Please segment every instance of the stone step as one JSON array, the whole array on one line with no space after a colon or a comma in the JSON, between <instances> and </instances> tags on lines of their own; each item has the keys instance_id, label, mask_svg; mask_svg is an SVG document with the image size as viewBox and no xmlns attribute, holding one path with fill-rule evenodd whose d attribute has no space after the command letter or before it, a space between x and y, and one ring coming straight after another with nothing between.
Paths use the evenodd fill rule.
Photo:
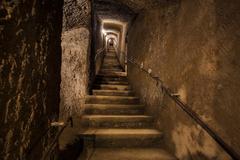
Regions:
<instances>
[{"instance_id":1,"label":"stone step","mask_svg":"<svg viewBox=\"0 0 240 160\"><path fill-rule=\"evenodd\" d=\"M85 107L85 113L89 115L93 114L102 115L137 115L144 114L144 106L142 105L123 105L101 104L86 104Z\"/></svg>"},{"instance_id":2,"label":"stone step","mask_svg":"<svg viewBox=\"0 0 240 160\"><path fill-rule=\"evenodd\" d=\"M101 80L97 80L96 79L95 84L99 85L97 84L105 84L118 85L128 85L130 84L126 81L115 81Z\"/></svg>"},{"instance_id":3,"label":"stone step","mask_svg":"<svg viewBox=\"0 0 240 160\"><path fill-rule=\"evenodd\" d=\"M129 90L132 88L128 85L118 85L104 84L98 84L100 85L95 84L93 87L94 89L105 90Z\"/></svg>"},{"instance_id":4,"label":"stone step","mask_svg":"<svg viewBox=\"0 0 240 160\"><path fill-rule=\"evenodd\" d=\"M110 61L108 62L114 61L115 62L119 62L117 56L114 56L116 57L109 55L111 56L106 56L108 57L104 56L106 57L102 60L105 62Z\"/></svg>"},{"instance_id":5,"label":"stone step","mask_svg":"<svg viewBox=\"0 0 240 160\"><path fill-rule=\"evenodd\" d=\"M100 72L102 71L105 72L123 72L123 69L101 69Z\"/></svg>"},{"instance_id":6,"label":"stone step","mask_svg":"<svg viewBox=\"0 0 240 160\"><path fill-rule=\"evenodd\" d=\"M134 95L132 91L118 90L93 90L92 93L93 91L93 95L97 95L108 96L132 96Z\"/></svg>"},{"instance_id":7,"label":"stone step","mask_svg":"<svg viewBox=\"0 0 240 160\"><path fill-rule=\"evenodd\" d=\"M176 158L164 150L157 148L96 148L94 152L94 153L89 160L177 160Z\"/></svg>"},{"instance_id":8,"label":"stone step","mask_svg":"<svg viewBox=\"0 0 240 160\"><path fill-rule=\"evenodd\" d=\"M108 59L107 60L117 59L117 56L113 54L108 54L110 55L105 55L104 60Z\"/></svg>"},{"instance_id":9,"label":"stone step","mask_svg":"<svg viewBox=\"0 0 240 160\"><path fill-rule=\"evenodd\" d=\"M107 81L117 81L120 82L118 81L124 82L122 81L127 82L128 82L127 77L119 77L113 76L115 77L111 76L103 76L97 75L96 77L96 81L100 80Z\"/></svg>"},{"instance_id":10,"label":"stone step","mask_svg":"<svg viewBox=\"0 0 240 160\"><path fill-rule=\"evenodd\" d=\"M116 53L116 50L114 49L108 49L108 53L112 53L110 52Z\"/></svg>"},{"instance_id":11,"label":"stone step","mask_svg":"<svg viewBox=\"0 0 240 160\"><path fill-rule=\"evenodd\" d=\"M84 127L95 128L151 128L153 125L153 119L151 116L141 115L86 115L82 117L82 124Z\"/></svg>"},{"instance_id":12,"label":"stone step","mask_svg":"<svg viewBox=\"0 0 240 160\"><path fill-rule=\"evenodd\" d=\"M104 64L103 63L102 68L121 68L121 65L118 63L114 64Z\"/></svg>"},{"instance_id":13,"label":"stone step","mask_svg":"<svg viewBox=\"0 0 240 160\"><path fill-rule=\"evenodd\" d=\"M85 104L139 104L139 99L138 97L124 96L102 96L94 95L91 95L87 96L85 100Z\"/></svg>"},{"instance_id":14,"label":"stone step","mask_svg":"<svg viewBox=\"0 0 240 160\"><path fill-rule=\"evenodd\" d=\"M119 64L119 61L116 59L112 59L114 58L110 59L104 59L103 62L105 64Z\"/></svg>"},{"instance_id":15,"label":"stone step","mask_svg":"<svg viewBox=\"0 0 240 160\"><path fill-rule=\"evenodd\" d=\"M120 65L118 66L113 65L109 65L107 66L102 66L101 69L123 69Z\"/></svg>"},{"instance_id":16,"label":"stone step","mask_svg":"<svg viewBox=\"0 0 240 160\"><path fill-rule=\"evenodd\" d=\"M112 128L108 129L89 129L80 135L89 137L90 140L91 136L95 142L95 147L110 147L108 148L122 147L126 148L133 147L137 147L141 148L146 147L157 147L161 146L162 140L162 134L160 131L153 129L115 129Z\"/></svg>"},{"instance_id":17,"label":"stone step","mask_svg":"<svg viewBox=\"0 0 240 160\"><path fill-rule=\"evenodd\" d=\"M123 77L127 77L127 73L125 72L111 71L100 71L98 75L101 76L105 76L116 77L114 76Z\"/></svg>"},{"instance_id":18,"label":"stone step","mask_svg":"<svg viewBox=\"0 0 240 160\"><path fill-rule=\"evenodd\" d=\"M108 53L104 55L106 56L103 58L117 58L117 55L114 53L110 53L112 54Z\"/></svg>"}]
</instances>

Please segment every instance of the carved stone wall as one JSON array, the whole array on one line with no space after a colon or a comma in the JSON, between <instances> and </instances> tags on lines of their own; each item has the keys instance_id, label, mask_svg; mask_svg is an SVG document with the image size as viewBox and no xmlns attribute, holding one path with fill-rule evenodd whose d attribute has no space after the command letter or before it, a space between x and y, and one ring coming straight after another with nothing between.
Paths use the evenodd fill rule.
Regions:
<instances>
[{"instance_id":1,"label":"carved stone wall","mask_svg":"<svg viewBox=\"0 0 240 160\"><path fill-rule=\"evenodd\" d=\"M0 2L0 160L20 160L41 158L44 152L48 147L56 131L55 129L51 130L45 137L41 138L42 135L50 125L50 121L58 118L59 102L60 75L61 53L61 36L62 6L63 4L61 0L12 0L10 1L4 0Z\"/></svg>"},{"instance_id":2,"label":"carved stone wall","mask_svg":"<svg viewBox=\"0 0 240 160\"><path fill-rule=\"evenodd\" d=\"M85 27L89 27L90 23L91 9L91 2L88 0L66 0L64 1L64 5L63 24L63 29L64 31L69 30L73 28Z\"/></svg>"},{"instance_id":3,"label":"carved stone wall","mask_svg":"<svg viewBox=\"0 0 240 160\"><path fill-rule=\"evenodd\" d=\"M143 63L144 67L152 69L154 75L159 76L167 87L171 88L174 93L179 93L183 102L188 104L193 110L231 146L238 152L240 152L240 132L239 128L240 80L239 54L240 50L240 16L239 12L240 8L240 1L232 0L227 1L223 0L214 1L204 0L182 0L181 3L177 3L173 5L165 6L144 12L139 15L132 27L132 29L129 33L129 56L134 57L139 64ZM157 88L155 83L147 76L129 63L128 68L129 74L129 79L135 90L147 107L148 114L154 115L157 119L156 125L164 132L166 144L170 149L179 159L210 160L216 159L221 160L228 160L223 151L202 128L198 125L169 98L161 93L161 88Z\"/></svg>"},{"instance_id":4,"label":"carved stone wall","mask_svg":"<svg viewBox=\"0 0 240 160\"><path fill-rule=\"evenodd\" d=\"M60 139L60 149L64 150L65 146L75 141L76 140L79 127L77 126L84 109L85 97L88 93L89 87L90 64L91 42L91 0L65 0L64 5L63 21L62 42L62 50L61 85L60 119L65 120L70 116L76 117L76 120L74 117L74 128L67 128L62 135Z\"/></svg>"}]
</instances>

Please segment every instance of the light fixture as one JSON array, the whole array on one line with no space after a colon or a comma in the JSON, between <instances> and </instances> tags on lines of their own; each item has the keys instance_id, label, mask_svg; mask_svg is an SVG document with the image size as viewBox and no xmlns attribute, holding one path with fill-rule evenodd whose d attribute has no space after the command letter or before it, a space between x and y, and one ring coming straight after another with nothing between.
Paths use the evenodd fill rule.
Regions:
<instances>
[{"instance_id":1,"label":"light fixture","mask_svg":"<svg viewBox=\"0 0 240 160\"><path fill-rule=\"evenodd\" d=\"M106 30L102 29L102 32L105 37L107 35Z\"/></svg>"}]
</instances>

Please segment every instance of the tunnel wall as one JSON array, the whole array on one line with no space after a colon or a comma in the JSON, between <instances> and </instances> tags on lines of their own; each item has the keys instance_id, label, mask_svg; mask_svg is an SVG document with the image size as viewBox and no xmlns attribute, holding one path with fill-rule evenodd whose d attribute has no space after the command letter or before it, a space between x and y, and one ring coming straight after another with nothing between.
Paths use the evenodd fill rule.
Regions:
<instances>
[{"instance_id":1,"label":"tunnel wall","mask_svg":"<svg viewBox=\"0 0 240 160\"><path fill-rule=\"evenodd\" d=\"M96 16L95 21L95 26L96 24L95 29L95 58L94 56L95 64L95 74L96 76L99 72L100 71L103 60L105 50L104 52L104 41L103 36L101 23L100 18L99 20Z\"/></svg>"},{"instance_id":2,"label":"tunnel wall","mask_svg":"<svg viewBox=\"0 0 240 160\"><path fill-rule=\"evenodd\" d=\"M64 3L63 24L62 41L62 56L61 79L61 110L60 114L61 119L65 120L68 116L73 115L81 115L83 109L84 99L88 91L89 71L89 67L90 63L89 61L91 46L90 40L91 40L90 34L91 30L91 26L90 22L91 18L91 5L89 0L65 0Z\"/></svg>"},{"instance_id":3,"label":"tunnel wall","mask_svg":"<svg viewBox=\"0 0 240 160\"><path fill-rule=\"evenodd\" d=\"M66 121L66 119L70 116L74 117L73 118L74 127L72 128L69 126L65 129L59 140L59 145L61 152L61 156L70 156L68 157L61 157L64 159L74 159L74 155L76 157L81 150L80 148L76 149L72 147L71 150L71 154L67 154L69 147L77 143L78 139L77 135L81 127L79 122L84 110L85 98L89 91L90 76L91 63L90 61L91 59L91 0L64 0L63 15L62 45L62 55L61 78L61 91L60 116L60 120Z\"/></svg>"},{"instance_id":4,"label":"tunnel wall","mask_svg":"<svg viewBox=\"0 0 240 160\"><path fill-rule=\"evenodd\" d=\"M61 60L61 45L62 7L62 0L30 0L8 1L4 0L0 2L0 159L4 160L23 159L33 159L37 157L40 159L48 148L52 140L56 133L57 129L51 129L43 138L42 136L49 126L51 121L57 120L59 111L60 68Z\"/></svg>"},{"instance_id":5,"label":"tunnel wall","mask_svg":"<svg viewBox=\"0 0 240 160\"><path fill-rule=\"evenodd\" d=\"M145 69L152 68L152 74L160 77L166 86L170 88L176 93L180 94L181 100L189 105L201 118L205 122L213 129L231 146L240 154L240 132L239 123L240 119L239 115L240 93L240 67L239 63L240 41L239 35L240 21L240 5L239 1L233 0L228 1L220 0L215 1L203 0L183 0L178 3L170 4L141 13L134 22L129 33L128 58L133 57L138 64L143 63ZM147 113L156 117L156 124L158 128L164 131L164 136L165 144L171 152L175 154L179 159L229 159L224 156L222 151L206 133L174 103L162 93L160 88L157 89L155 82L134 66L128 63L129 80L135 91L147 107Z\"/></svg>"}]
</instances>

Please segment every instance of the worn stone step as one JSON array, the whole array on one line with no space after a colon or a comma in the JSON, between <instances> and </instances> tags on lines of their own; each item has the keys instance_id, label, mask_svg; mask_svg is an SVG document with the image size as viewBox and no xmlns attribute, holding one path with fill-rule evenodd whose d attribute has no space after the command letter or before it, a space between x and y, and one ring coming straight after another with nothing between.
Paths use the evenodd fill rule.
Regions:
<instances>
[{"instance_id":1,"label":"worn stone step","mask_svg":"<svg viewBox=\"0 0 240 160\"><path fill-rule=\"evenodd\" d=\"M157 147L161 146L163 134L159 131L154 129L115 129L112 128L108 129L89 129L81 134L83 136L88 136L90 140L91 136L95 142L95 147L110 147L108 148L122 147L126 148L133 147L141 147L139 148L148 147Z\"/></svg>"},{"instance_id":2,"label":"worn stone step","mask_svg":"<svg viewBox=\"0 0 240 160\"><path fill-rule=\"evenodd\" d=\"M86 104L85 107L85 113L89 115L93 114L104 115L139 115L144 114L144 106L142 105L122 105L104 104Z\"/></svg>"},{"instance_id":3,"label":"worn stone step","mask_svg":"<svg viewBox=\"0 0 240 160\"><path fill-rule=\"evenodd\" d=\"M116 66L112 65L114 66L102 66L101 69L119 69L123 70L123 68L119 65L120 66Z\"/></svg>"},{"instance_id":4,"label":"worn stone step","mask_svg":"<svg viewBox=\"0 0 240 160\"><path fill-rule=\"evenodd\" d=\"M100 72L123 72L123 69L101 69Z\"/></svg>"},{"instance_id":5,"label":"worn stone step","mask_svg":"<svg viewBox=\"0 0 240 160\"><path fill-rule=\"evenodd\" d=\"M104 68L109 67L109 68L114 67L112 68L117 67L115 68L120 67L121 69L121 65L118 63L110 64L106 64L104 62L102 66L103 68L106 67Z\"/></svg>"},{"instance_id":6,"label":"worn stone step","mask_svg":"<svg viewBox=\"0 0 240 160\"><path fill-rule=\"evenodd\" d=\"M97 75L96 77L96 81L100 80L101 81L117 81L120 82L118 81L124 82L128 82L127 77L120 77L106 76Z\"/></svg>"},{"instance_id":7,"label":"worn stone step","mask_svg":"<svg viewBox=\"0 0 240 160\"><path fill-rule=\"evenodd\" d=\"M93 95L97 95L108 96L134 96L134 93L132 91L120 90L104 90L100 89L102 90L95 90L91 91L93 92Z\"/></svg>"},{"instance_id":8,"label":"worn stone step","mask_svg":"<svg viewBox=\"0 0 240 160\"><path fill-rule=\"evenodd\" d=\"M103 80L99 80L99 79L95 81L95 84L98 84L96 85L101 84L105 84L118 85L128 85L130 84L126 81L117 81Z\"/></svg>"},{"instance_id":9,"label":"worn stone step","mask_svg":"<svg viewBox=\"0 0 240 160\"><path fill-rule=\"evenodd\" d=\"M94 95L90 95L86 97L85 102L87 104L139 104L139 99L138 97L124 96L102 96Z\"/></svg>"},{"instance_id":10,"label":"worn stone step","mask_svg":"<svg viewBox=\"0 0 240 160\"><path fill-rule=\"evenodd\" d=\"M125 72L111 71L100 71L98 75L101 76L108 76L112 77L116 76L121 77L126 77L127 75L127 73Z\"/></svg>"},{"instance_id":11,"label":"worn stone step","mask_svg":"<svg viewBox=\"0 0 240 160\"><path fill-rule=\"evenodd\" d=\"M116 59L104 59L103 62L105 64L118 64L119 66L119 61Z\"/></svg>"},{"instance_id":12,"label":"worn stone step","mask_svg":"<svg viewBox=\"0 0 240 160\"><path fill-rule=\"evenodd\" d=\"M82 125L86 127L93 128L151 128L153 125L153 119L151 116L141 115L86 115L82 117Z\"/></svg>"},{"instance_id":13,"label":"worn stone step","mask_svg":"<svg viewBox=\"0 0 240 160\"><path fill-rule=\"evenodd\" d=\"M93 154L89 160L177 160L174 156L165 151L165 150L157 148L95 148L94 154Z\"/></svg>"},{"instance_id":14,"label":"worn stone step","mask_svg":"<svg viewBox=\"0 0 240 160\"><path fill-rule=\"evenodd\" d=\"M115 53L109 53L105 54L105 57L103 58L117 58L117 54Z\"/></svg>"},{"instance_id":15,"label":"worn stone step","mask_svg":"<svg viewBox=\"0 0 240 160\"><path fill-rule=\"evenodd\" d=\"M113 56L107 56L109 57L105 57L103 60L103 62L119 62L117 57L114 58Z\"/></svg>"},{"instance_id":16,"label":"worn stone step","mask_svg":"<svg viewBox=\"0 0 240 160\"><path fill-rule=\"evenodd\" d=\"M109 69L109 68L102 69L101 67L101 71L114 71L112 72L116 71L119 72L123 72L123 71L122 67L121 69L117 68L113 69L115 68L110 69L112 68Z\"/></svg>"},{"instance_id":17,"label":"worn stone step","mask_svg":"<svg viewBox=\"0 0 240 160\"><path fill-rule=\"evenodd\" d=\"M94 89L105 90L129 90L132 88L128 85L119 85L105 84L95 84L94 87Z\"/></svg>"}]
</instances>

